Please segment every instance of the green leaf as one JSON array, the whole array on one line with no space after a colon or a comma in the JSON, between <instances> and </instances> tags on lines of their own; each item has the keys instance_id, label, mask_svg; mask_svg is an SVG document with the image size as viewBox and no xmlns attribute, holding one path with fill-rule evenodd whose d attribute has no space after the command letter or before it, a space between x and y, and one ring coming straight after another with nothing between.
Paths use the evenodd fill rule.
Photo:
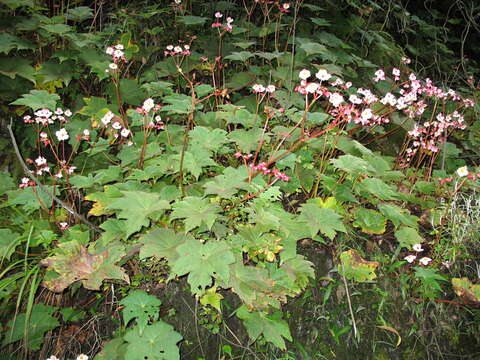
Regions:
<instances>
[{"instance_id":1,"label":"green leaf","mask_svg":"<svg viewBox=\"0 0 480 360\"><path fill-rule=\"evenodd\" d=\"M324 235L333 240L337 232L337 231L346 232L346 229L341 220L342 216L336 213L334 210L326 208L321 208L316 204L312 202L308 202L301 206L301 213L298 219L304 222L310 231L311 237L314 238L319 231Z\"/></svg>"},{"instance_id":2,"label":"green leaf","mask_svg":"<svg viewBox=\"0 0 480 360\"><path fill-rule=\"evenodd\" d=\"M258 144L263 134L263 129L257 128L248 130L242 129L235 130L229 133L228 137L235 142L241 152L249 153L255 150L258 146ZM264 136L264 142L268 143L270 138L266 133Z\"/></svg>"},{"instance_id":3,"label":"green leaf","mask_svg":"<svg viewBox=\"0 0 480 360\"><path fill-rule=\"evenodd\" d=\"M63 35L72 31L72 27L68 25L64 24L47 24L39 26L50 33L58 35Z\"/></svg>"},{"instance_id":4,"label":"green leaf","mask_svg":"<svg viewBox=\"0 0 480 360\"><path fill-rule=\"evenodd\" d=\"M251 52L246 51L242 51L240 52L233 52L229 55L224 57L226 58L225 59L236 61L247 62L247 60L255 56L255 54Z\"/></svg>"},{"instance_id":5,"label":"green leaf","mask_svg":"<svg viewBox=\"0 0 480 360\"><path fill-rule=\"evenodd\" d=\"M30 213L41 208L42 204L46 205L51 204L51 198L50 194L52 194L54 190L53 186L44 186L45 191L42 189L31 187L9 191L7 193L8 199L7 204L12 205L21 205L26 212ZM56 195L58 195L58 189L56 189Z\"/></svg>"},{"instance_id":6,"label":"green leaf","mask_svg":"<svg viewBox=\"0 0 480 360\"><path fill-rule=\"evenodd\" d=\"M27 341L27 347L31 350L39 350L44 340L45 333L54 329L60 325L59 321L52 315L56 311L56 307L40 304L35 304L33 306L30 318L27 319L25 313L20 314L9 321L7 325L8 330L5 333L5 338L2 345L7 345L22 339L26 333L28 334Z\"/></svg>"},{"instance_id":7,"label":"green leaf","mask_svg":"<svg viewBox=\"0 0 480 360\"><path fill-rule=\"evenodd\" d=\"M232 197L240 190L244 190L248 189L248 185L245 181L248 177L247 171L243 167L237 168L228 167L224 170L223 174L215 176L213 180L209 181L204 184L205 191L205 195L214 194L226 199L230 199Z\"/></svg>"},{"instance_id":8,"label":"green leaf","mask_svg":"<svg viewBox=\"0 0 480 360\"><path fill-rule=\"evenodd\" d=\"M7 76L13 80L17 75L26 79L30 81L35 84L35 69L31 66L29 61L26 59L15 57L2 57L0 60L0 74ZM38 91L37 89L33 91Z\"/></svg>"},{"instance_id":9,"label":"green leaf","mask_svg":"<svg viewBox=\"0 0 480 360\"><path fill-rule=\"evenodd\" d=\"M315 42L303 42L300 46L301 49L305 51L308 54L306 55L323 54L328 53L329 50L323 45Z\"/></svg>"},{"instance_id":10,"label":"green leaf","mask_svg":"<svg viewBox=\"0 0 480 360\"><path fill-rule=\"evenodd\" d=\"M80 321L85 318L86 314L86 312L85 311L76 309L72 307L65 307L60 310L60 314L62 315L63 321L64 323L71 322L76 322Z\"/></svg>"},{"instance_id":11,"label":"green leaf","mask_svg":"<svg viewBox=\"0 0 480 360\"><path fill-rule=\"evenodd\" d=\"M221 209L218 205L210 203L208 199L203 199L199 197L187 197L172 206L173 210L171 214L171 219L185 219L185 231L187 232L203 224L210 230L218 217Z\"/></svg>"},{"instance_id":12,"label":"green leaf","mask_svg":"<svg viewBox=\"0 0 480 360\"><path fill-rule=\"evenodd\" d=\"M124 342L123 338L116 338L109 341L104 345L102 350L95 356L94 360L125 360L125 355L126 349L128 344Z\"/></svg>"},{"instance_id":13,"label":"green leaf","mask_svg":"<svg viewBox=\"0 0 480 360\"><path fill-rule=\"evenodd\" d=\"M122 197L116 198L107 205L106 210L117 210L118 218L126 219L127 237L140 230L141 230L142 226L149 226L150 223L150 219L154 218L160 211L171 209L169 204L166 200L161 200L159 194L139 191L122 191Z\"/></svg>"},{"instance_id":14,"label":"green leaf","mask_svg":"<svg viewBox=\"0 0 480 360\"><path fill-rule=\"evenodd\" d=\"M219 150L224 144L228 142L227 137L227 132L221 129L215 129L211 130L205 127L197 126L189 132L189 136L191 140L190 144L194 147L199 147L204 149L208 151L215 152Z\"/></svg>"},{"instance_id":15,"label":"green leaf","mask_svg":"<svg viewBox=\"0 0 480 360\"><path fill-rule=\"evenodd\" d=\"M413 228L417 227L418 216L411 215L407 209L400 208L399 206L392 204L382 203L377 206L380 211L390 220L392 221L396 228L401 224L404 225L409 226Z\"/></svg>"},{"instance_id":16,"label":"green leaf","mask_svg":"<svg viewBox=\"0 0 480 360\"><path fill-rule=\"evenodd\" d=\"M188 114L193 112L192 101L192 97L182 94L172 94L164 97L163 102L170 105L163 106L162 110L174 114Z\"/></svg>"},{"instance_id":17,"label":"green leaf","mask_svg":"<svg viewBox=\"0 0 480 360\"><path fill-rule=\"evenodd\" d=\"M410 249L413 245L422 243L423 240L421 236L420 236L415 228L404 226L400 227L396 232L395 230L395 237L399 243L399 247L404 247Z\"/></svg>"},{"instance_id":18,"label":"green leaf","mask_svg":"<svg viewBox=\"0 0 480 360\"><path fill-rule=\"evenodd\" d=\"M186 15L188 16L181 16L177 17L177 18L179 22L184 24L185 25L202 25L206 22L207 18L203 17L195 16Z\"/></svg>"},{"instance_id":19,"label":"green leaf","mask_svg":"<svg viewBox=\"0 0 480 360\"><path fill-rule=\"evenodd\" d=\"M177 249L179 257L172 265L171 269L174 274L181 276L188 274L187 280L191 287L192 293L196 294L204 292L206 288L212 284L212 278L219 279L227 283L230 277L229 265L235 262L235 258L229 247L223 242L218 242L210 241L203 244L196 240L190 240L181 245Z\"/></svg>"},{"instance_id":20,"label":"green leaf","mask_svg":"<svg viewBox=\"0 0 480 360\"><path fill-rule=\"evenodd\" d=\"M338 268L339 273L344 275L347 279L352 279L358 282L364 282L369 280L373 280L377 277L375 271L378 266L378 262L366 261L360 256L356 250L349 250L341 253L340 258L341 264Z\"/></svg>"},{"instance_id":21,"label":"green leaf","mask_svg":"<svg viewBox=\"0 0 480 360\"><path fill-rule=\"evenodd\" d=\"M222 295L216 292L216 287L211 287L213 288L208 289L205 293L200 299L200 303L204 306L210 305L218 311L220 312L221 310L221 301L224 297Z\"/></svg>"},{"instance_id":22,"label":"green leaf","mask_svg":"<svg viewBox=\"0 0 480 360\"><path fill-rule=\"evenodd\" d=\"M280 349L285 350L286 348L284 338L292 342L292 339L288 325L286 321L282 319L282 314L279 310L270 315L264 312L255 311L249 312L245 306L241 306L236 312L237 317L243 320L246 329L252 342L256 341L261 334L266 341L270 342Z\"/></svg>"},{"instance_id":23,"label":"green leaf","mask_svg":"<svg viewBox=\"0 0 480 360\"><path fill-rule=\"evenodd\" d=\"M340 169L348 173L355 175L372 175L375 173L375 169L366 161L358 157L351 155L343 155L335 159L331 160L332 164L338 169Z\"/></svg>"},{"instance_id":24,"label":"green leaf","mask_svg":"<svg viewBox=\"0 0 480 360\"><path fill-rule=\"evenodd\" d=\"M158 259L166 258L170 264L177 261L180 255L177 250L180 245L193 240L193 237L187 233L175 233L172 229L158 228L160 229L155 229L144 235L140 239L140 243L144 243L140 250L139 258L144 259L148 257L154 257Z\"/></svg>"},{"instance_id":25,"label":"green leaf","mask_svg":"<svg viewBox=\"0 0 480 360\"><path fill-rule=\"evenodd\" d=\"M30 107L34 111L43 108L47 108L51 110L55 110L57 105L57 101L61 98L56 94L52 94L45 90L31 90L29 94L21 95L23 96L10 104L15 105L24 105Z\"/></svg>"},{"instance_id":26,"label":"green leaf","mask_svg":"<svg viewBox=\"0 0 480 360\"><path fill-rule=\"evenodd\" d=\"M364 190L377 197L382 200L395 200L398 198L398 194L396 190L381 180L377 178L366 178L358 185L358 190Z\"/></svg>"},{"instance_id":27,"label":"green leaf","mask_svg":"<svg viewBox=\"0 0 480 360\"><path fill-rule=\"evenodd\" d=\"M112 244L105 248L96 249L92 246L88 249L75 240L59 244L54 255L41 261L42 265L47 267L49 272L44 279L44 286L50 290L56 292L61 292L66 289L69 285L77 281L82 281L85 288L92 290L99 290L104 279L115 279L122 280L129 283L129 278L122 268L115 265L125 254L124 246L119 244Z\"/></svg>"},{"instance_id":28,"label":"green leaf","mask_svg":"<svg viewBox=\"0 0 480 360\"><path fill-rule=\"evenodd\" d=\"M86 6L81 6L69 9L68 8L67 15L67 19L78 22L82 22L87 19L92 18L93 18L93 10L90 8Z\"/></svg>"},{"instance_id":29,"label":"green leaf","mask_svg":"<svg viewBox=\"0 0 480 360\"><path fill-rule=\"evenodd\" d=\"M51 60L42 64L40 70L36 73L42 76L42 84L53 81L59 80L68 85L70 82L73 76L74 63L70 61L66 61L60 64L58 61Z\"/></svg>"},{"instance_id":30,"label":"green leaf","mask_svg":"<svg viewBox=\"0 0 480 360\"><path fill-rule=\"evenodd\" d=\"M18 239L20 234L13 232L9 229L0 229L0 264L5 260L9 260L14 251L16 247L20 242Z\"/></svg>"},{"instance_id":31,"label":"green leaf","mask_svg":"<svg viewBox=\"0 0 480 360\"><path fill-rule=\"evenodd\" d=\"M184 338L176 332L172 326L162 321L158 321L151 325L147 325L143 331L137 326L127 332L123 339L129 343L127 347L124 360L137 360L141 359L156 360L180 360L180 355L177 343Z\"/></svg>"},{"instance_id":32,"label":"green leaf","mask_svg":"<svg viewBox=\"0 0 480 360\"><path fill-rule=\"evenodd\" d=\"M445 277L439 274L437 269L417 266L412 268L415 270L414 278L420 281L420 287L417 289L426 297L432 300L436 298L436 296L442 289L439 281L448 281Z\"/></svg>"},{"instance_id":33,"label":"green leaf","mask_svg":"<svg viewBox=\"0 0 480 360\"><path fill-rule=\"evenodd\" d=\"M354 221L353 225L357 227L361 227L361 231L366 233L375 234L383 234L386 229L386 220L384 216L375 210L363 208L357 208L354 212L355 221Z\"/></svg>"},{"instance_id":34,"label":"green leaf","mask_svg":"<svg viewBox=\"0 0 480 360\"><path fill-rule=\"evenodd\" d=\"M136 319L140 331L144 330L148 323L158 320L161 302L156 296L147 294L144 290L131 290L128 295L120 301L120 304L124 306L122 311L124 323L126 327L132 319Z\"/></svg>"}]
</instances>

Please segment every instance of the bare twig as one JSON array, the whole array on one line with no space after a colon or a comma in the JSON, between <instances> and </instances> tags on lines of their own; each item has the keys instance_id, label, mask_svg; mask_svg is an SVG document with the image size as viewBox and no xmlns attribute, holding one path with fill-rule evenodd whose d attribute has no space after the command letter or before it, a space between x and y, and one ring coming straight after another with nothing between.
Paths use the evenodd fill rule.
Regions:
<instances>
[{"instance_id":1,"label":"bare twig","mask_svg":"<svg viewBox=\"0 0 480 360\"><path fill-rule=\"evenodd\" d=\"M35 177L28 168L24 161L17 144L14 134L12 130L12 121L7 126L16 155L26 175L33 181L34 181L38 188L50 196L53 201L54 201L82 223L88 226L93 230L98 233L102 233L100 229L90 222L82 215L78 213L71 207L55 196L55 194L49 192L45 186Z\"/></svg>"}]
</instances>

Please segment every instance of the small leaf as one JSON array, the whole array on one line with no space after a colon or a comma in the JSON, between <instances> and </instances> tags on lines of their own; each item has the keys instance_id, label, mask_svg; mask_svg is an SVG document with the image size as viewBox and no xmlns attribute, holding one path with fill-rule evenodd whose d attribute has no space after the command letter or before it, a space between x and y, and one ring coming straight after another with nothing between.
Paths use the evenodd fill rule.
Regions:
<instances>
[{"instance_id":1,"label":"small leaf","mask_svg":"<svg viewBox=\"0 0 480 360\"><path fill-rule=\"evenodd\" d=\"M242 319L246 329L252 342L256 341L262 334L266 341L270 342L278 348L282 350L286 349L284 338L292 342L292 339L288 325L286 321L282 319L282 314L279 310L270 315L264 312L255 311L249 312L244 305L237 310L236 314L238 318Z\"/></svg>"},{"instance_id":2,"label":"small leaf","mask_svg":"<svg viewBox=\"0 0 480 360\"><path fill-rule=\"evenodd\" d=\"M178 21L184 24L185 25L202 25L206 22L207 18L203 17L195 16L186 15L188 16L181 16L177 17Z\"/></svg>"},{"instance_id":3,"label":"small leaf","mask_svg":"<svg viewBox=\"0 0 480 360\"><path fill-rule=\"evenodd\" d=\"M418 231L414 228L405 226L401 226L399 230L395 231L395 237L399 243L399 246L411 249L413 245L422 243L423 239L422 238L418 233Z\"/></svg>"},{"instance_id":4,"label":"small leaf","mask_svg":"<svg viewBox=\"0 0 480 360\"><path fill-rule=\"evenodd\" d=\"M352 224L357 227L361 227L361 231L366 233L375 234L383 234L386 229L386 220L384 216L375 210L362 208L357 208L354 212L355 222Z\"/></svg>"},{"instance_id":5,"label":"small leaf","mask_svg":"<svg viewBox=\"0 0 480 360\"><path fill-rule=\"evenodd\" d=\"M335 159L331 160L332 164L337 168L342 170L348 173L356 175L366 175L364 174L372 175L375 173L375 169L366 161L358 157L351 155L343 155Z\"/></svg>"},{"instance_id":6,"label":"small leaf","mask_svg":"<svg viewBox=\"0 0 480 360\"><path fill-rule=\"evenodd\" d=\"M382 200L396 200L398 197L396 190L381 180L377 178L366 178L358 185L358 190L362 190L366 191Z\"/></svg>"},{"instance_id":7,"label":"small leaf","mask_svg":"<svg viewBox=\"0 0 480 360\"><path fill-rule=\"evenodd\" d=\"M220 304L223 297L222 295L216 292L216 287L211 287L213 288L208 289L205 293L200 299L200 303L204 306L210 305L218 311L220 312L221 310Z\"/></svg>"},{"instance_id":8,"label":"small leaf","mask_svg":"<svg viewBox=\"0 0 480 360\"><path fill-rule=\"evenodd\" d=\"M236 61L247 62L247 60L255 56L255 54L251 52L246 51L242 51L240 52L233 52L229 55L224 57L226 58L225 59Z\"/></svg>"},{"instance_id":9,"label":"small leaf","mask_svg":"<svg viewBox=\"0 0 480 360\"><path fill-rule=\"evenodd\" d=\"M378 262L368 261L364 260L358 253L356 250L349 250L345 251L340 255L341 265L339 265L339 273L343 274L347 279L353 279L358 282L364 282L368 280L373 280L377 277L375 271L379 264Z\"/></svg>"},{"instance_id":10,"label":"small leaf","mask_svg":"<svg viewBox=\"0 0 480 360\"><path fill-rule=\"evenodd\" d=\"M150 295L142 290L132 290L128 295L119 302L125 307L122 311L124 323L126 327L132 319L136 319L140 331L144 330L148 323L158 320L161 302L156 296Z\"/></svg>"}]
</instances>

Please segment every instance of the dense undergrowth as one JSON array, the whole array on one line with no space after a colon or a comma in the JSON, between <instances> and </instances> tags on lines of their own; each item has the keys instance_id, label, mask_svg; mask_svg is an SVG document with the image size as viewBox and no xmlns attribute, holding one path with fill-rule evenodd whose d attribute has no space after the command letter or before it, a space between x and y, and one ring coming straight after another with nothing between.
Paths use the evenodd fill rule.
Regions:
<instances>
[{"instance_id":1,"label":"dense undergrowth","mask_svg":"<svg viewBox=\"0 0 480 360\"><path fill-rule=\"evenodd\" d=\"M2 172L0 176L0 279L1 357L11 359L148 360L167 359L474 359L480 357L480 334L479 145L477 44L479 8L474 2L456 1L442 14L443 2L418 6L390 1L184 1L113 1L109 2L1 0L0 73Z\"/></svg>"}]
</instances>

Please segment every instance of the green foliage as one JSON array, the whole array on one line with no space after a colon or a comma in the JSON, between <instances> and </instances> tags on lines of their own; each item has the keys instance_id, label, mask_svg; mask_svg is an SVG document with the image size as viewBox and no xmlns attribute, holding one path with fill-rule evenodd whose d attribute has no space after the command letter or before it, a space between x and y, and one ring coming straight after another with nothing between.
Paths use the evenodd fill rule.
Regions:
<instances>
[{"instance_id":1,"label":"green foliage","mask_svg":"<svg viewBox=\"0 0 480 360\"><path fill-rule=\"evenodd\" d=\"M161 304L160 300L154 296L148 294L144 291L140 290L135 290L130 292L128 296L119 303L124 306L123 313L123 320L126 327L132 319L136 319L137 325L141 332L144 330L148 323L158 320L159 314L159 308Z\"/></svg>"},{"instance_id":2,"label":"green foliage","mask_svg":"<svg viewBox=\"0 0 480 360\"><path fill-rule=\"evenodd\" d=\"M219 206L211 203L207 199L203 199L199 197L187 197L179 202L172 205L173 211L170 217L172 219L184 219L185 227L185 231L189 231L204 224L210 230L217 219L220 210Z\"/></svg>"},{"instance_id":3,"label":"green foliage","mask_svg":"<svg viewBox=\"0 0 480 360\"><path fill-rule=\"evenodd\" d=\"M340 256L341 266L339 266L339 272L347 278L352 279L358 282L363 282L376 279L377 275L376 275L375 271L378 266L378 262L367 261L362 258L357 251L353 250L343 251Z\"/></svg>"},{"instance_id":4,"label":"green foliage","mask_svg":"<svg viewBox=\"0 0 480 360\"><path fill-rule=\"evenodd\" d=\"M43 108L47 108L51 110L55 110L57 103L61 98L56 94L52 94L47 91L43 90L31 90L29 94L25 94L19 99L11 103L13 105L24 105L30 107L33 111Z\"/></svg>"},{"instance_id":5,"label":"green foliage","mask_svg":"<svg viewBox=\"0 0 480 360\"><path fill-rule=\"evenodd\" d=\"M333 241L337 231L346 232L346 229L341 220L342 217L333 210L328 208L321 208L313 202L302 205L300 219L303 221L310 231L311 237L314 238L319 231Z\"/></svg>"}]
</instances>

